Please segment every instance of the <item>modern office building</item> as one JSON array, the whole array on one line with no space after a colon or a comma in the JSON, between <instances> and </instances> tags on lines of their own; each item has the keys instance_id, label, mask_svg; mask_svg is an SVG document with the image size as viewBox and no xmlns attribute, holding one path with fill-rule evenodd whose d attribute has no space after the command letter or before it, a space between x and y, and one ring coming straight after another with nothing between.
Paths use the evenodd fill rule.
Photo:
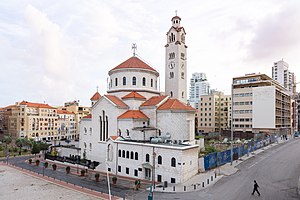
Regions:
<instances>
[{"instance_id":1,"label":"modern office building","mask_svg":"<svg viewBox=\"0 0 300 200\"><path fill-rule=\"evenodd\" d=\"M193 107L197 109L198 109L198 105L200 98L200 96L204 95L208 95L210 90L210 85L208 81L205 73L194 73L193 72L192 77L190 80L189 99L189 104Z\"/></svg>"},{"instance_id":2,"label":"modern office building","mask_svg":"<svg viewBox=\"0 0 300 200\"><path fill-rule=\"evenodd\" d=\"M224 95L224 93L219 91L214 91L213 93L206 95L201 95L199 100L198 115L197 113L198 119L198 132L206 133L215 132L221 132L222 130L226 130L230 129L231 125L231 95Z\"/></svg>"},{"instance_id":3,"label":"modern office building","mask_svg":"<svg viewBox=\"0 0 300 200\"><path fill-rule=\"evenodd\" d=\"M232 110L234 131L252 131L255 133L264 133L271 134L276 133L280 135L291 134L291 99L290 92L275 80L264 74L247 74L244 76L233 78L233 103Z\"/></svg>"}]
</instances>

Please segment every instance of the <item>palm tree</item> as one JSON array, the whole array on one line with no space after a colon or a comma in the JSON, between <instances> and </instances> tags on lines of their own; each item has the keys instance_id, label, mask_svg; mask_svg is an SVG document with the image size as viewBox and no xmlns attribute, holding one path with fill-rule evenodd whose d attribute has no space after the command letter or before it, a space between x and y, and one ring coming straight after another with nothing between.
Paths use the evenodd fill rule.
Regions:
<instances>
[{"instance_id":1,"label":"palm tree","mask_svg":"<svg viewBox=\"0 0 300 200\"><path fill-rule=\"evenodd\" d=\"M25 139L21 138L18 138L15 142L16 146L20 148L19 151L19 155L21 155L21 151L23 146L25 146Z\"/></svg>"}]
</instances>

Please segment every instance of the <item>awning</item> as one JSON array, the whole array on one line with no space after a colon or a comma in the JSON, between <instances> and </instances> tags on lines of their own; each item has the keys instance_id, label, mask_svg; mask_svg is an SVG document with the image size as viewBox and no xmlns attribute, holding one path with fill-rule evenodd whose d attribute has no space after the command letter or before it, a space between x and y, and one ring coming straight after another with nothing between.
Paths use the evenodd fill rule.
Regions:
<instances>
[{"instance_id":1,"label":"awning","mask_svg":"<svg viewBox=\"0 0 300 200\"><path fill-rule=\"evenodd\" d=\"M147 163L143 163L142 166L143 168L152 169L153 168L151 164Z\"/></svg>"}]
</instances>

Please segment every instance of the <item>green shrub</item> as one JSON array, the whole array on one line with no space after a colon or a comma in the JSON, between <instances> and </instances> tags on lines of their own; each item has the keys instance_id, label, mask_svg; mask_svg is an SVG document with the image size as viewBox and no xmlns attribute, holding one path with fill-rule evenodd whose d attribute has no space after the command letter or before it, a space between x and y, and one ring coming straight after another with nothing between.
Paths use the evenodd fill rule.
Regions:
<instances>
[{"instance_id":1,"label":"green shrub","mask_svg":"<svg viewBox=\"0 0 300 200\"><path fill-rule=\"evenodd\" d=\"M13 152L18 152L18 148L14 147L13 150Z\"/></svg>"}]
</instances>

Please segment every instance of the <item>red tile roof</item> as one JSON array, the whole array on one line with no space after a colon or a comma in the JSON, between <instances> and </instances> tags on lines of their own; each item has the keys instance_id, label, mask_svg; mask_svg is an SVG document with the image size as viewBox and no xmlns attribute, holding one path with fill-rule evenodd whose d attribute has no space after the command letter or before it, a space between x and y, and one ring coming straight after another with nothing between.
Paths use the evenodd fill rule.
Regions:
<instances>
[{"instance_id":1,"label":"red tile roof","mask_svg":"<svg viewBox=\"0 0 300 200\"><path fill-rule=\"evenodd\" d=\"M146 101L142 104L140 105L143 106L154 106L158 104L164 99L168 96L154 96L152 97Z\"/></svg>"},{"instance_id":2,"label":"red tile roof","mask_svg":"<svg viewBox=\"0 0 300 200\"><path fill-rule=\"evenodd\" d=\"M27 105L29 107L43 108L47 108L54 109L56 108L50 106L47 104L35 103L24 101L23 101L19 104L22 105Z\"/></svg>"},{"instance_id":3,"label":"red tile roof","mask_svg":"<svg viewBox=\"0 0 300 200\"><path fill-rule=\"evenodd\" d=\"M101 94L100 96L99 92L96 92L91 98L90 100L92 101L96 101L101 98Z\"/></svg>"},{"instance_id":4,"label":"red tile roof","mask_svg":"<svg viewBox=\"0 0 300 200\"><path fill-rule=\"evenodd\" d=\"M116 140L119 136L111 136L109 137L113 140Z\"/></svg>"},{"instance_id":5,"label":"red tile roof","mask_svg":"<svg viewBox=\"0 0 300 200\"><path fill-rule=\"evenodd\" d=\"M177 99L169 99L159 107L158 110L186 110L195 111L197 110L192 107L181 102Z\"/></svg>"},{"instance_id":6,"label":"red tile roof","mask_svg":"<svg viewBox=\"0 0 300 200\"><path fill-rule=\"evenodd\" d=\"M149 119L144 113L139 110L129 110L119 116L118 119Z\"/></svg>"},{"instance_id":7,"label":"red tile roof","mask_svg":"<svg viewBox=\"0 0 300 200\"><path fill-rule=\"evenodd\" d=\"M58 108L57 113L58 114L73 114L75 113L65 110L59 110Z\"/></svg>"},{"instance_id":8,"label":"red tile roof","mask_svg":"<svg viewBox=\"0 0 300 200\"><path fill-rule=\"evenodd\" d=\"M177 19L181 20L181 18L180 17L176 15L177 16L174 16L171 20L172 22L173 19Z\"/></svg>"},{"instance_id":9,"label":"red tile roof","mask_svg":"<svg viewBox=\"0 0 300 200\"><path fill-rule=\"evenodd\" d=\"M137 92L135 91L133 91L128 94L122 97L122 99L128 99L132 98L137 99L146 99L146 98Z\"/></svg>"},{"instance_id":10,"label":"red tile roof","mask_svg":"<svg viewBox=\"0 0 300 200\"><path fill-rule=\"evenodd\" d=\"M110 71L118 69L120 69L137 68L150 70L156 72L157 72L157 71L144 62L138 58L134 56L133 56L117 66Z\"/></svg>"},{"instance_id":11,"label":"red tile roof","mask_svg":"<svg viewBox=\"0 0 300 200\"><path fill-rule=\"evenodd\" d=\"M122 101L122 100L117 97L113 95L105 95L105 97L106 97L115 104L119 107L123 108L127 108L129 106Z\"/></svg>"},{"instance_id":12,"label":"red tile roof","mask_svg":"<svg viewBox=\"0 0 300 200\"><path fill-rule=\"evenodd\" d=\"M87 118L92 118L92 115L91 114L87 114L89 115L82 117L86 119Z\"/></svg>"}]
</instances>

